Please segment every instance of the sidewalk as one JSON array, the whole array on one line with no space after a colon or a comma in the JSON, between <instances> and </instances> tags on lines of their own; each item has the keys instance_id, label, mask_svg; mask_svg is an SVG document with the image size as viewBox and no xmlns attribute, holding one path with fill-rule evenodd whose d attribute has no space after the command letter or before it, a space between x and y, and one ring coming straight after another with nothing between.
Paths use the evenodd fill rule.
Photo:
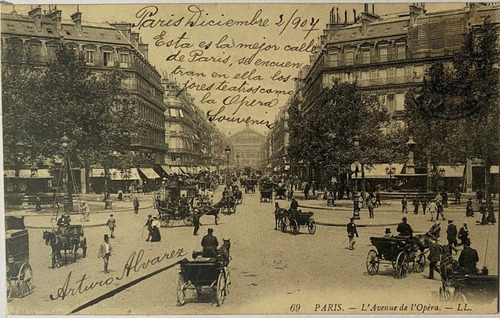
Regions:
<instances>
[{"instance_id":1,"label":"sidewalk","mask_svg":"<svg viewBox=\"0 0 500 318\"><path fill-rule=\"evenodd\" d=\"M86 222L81 220L81 215L77 212L79 211L78 202L74 199L74 212L70 213L71 221L71 225L82 225L85 227L94 227L105 226L110 214L114 214L126 212L130 213L134 213L132 201L133 197L124 199L123 201L113 200L113 209L104 210L104 203L102 200L102 195L90 194L80 196L80 199L88 204L90 208L90 220ZM5 214L7 216L25 217L25 226L30 229L51 229L56 227L57 220L51 220L52 216L58 212L59 218L63 212L62 204L58 210L49 206L42 206L42 211L35 211L35 208L30 206L30 209L10 209L6 207ZM141 214L141 210L152 209L152 194L138 194L140 202L139 214Z\"/></svg>"}]
</instances>

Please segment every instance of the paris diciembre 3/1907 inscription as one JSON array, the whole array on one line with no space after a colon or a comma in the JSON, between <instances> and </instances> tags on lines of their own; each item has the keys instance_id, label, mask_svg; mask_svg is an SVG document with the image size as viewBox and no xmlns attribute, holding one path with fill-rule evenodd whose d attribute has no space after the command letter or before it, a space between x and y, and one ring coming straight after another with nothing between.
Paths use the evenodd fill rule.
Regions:
<instances>
[{"instance_id":1,"label":"paris diciembre 3/1907 inscription","mask_svg":"<svg viewBox=\"0 0 500 318\"><path fill-rule=\"evenodd\" d=\"M493 3L296 4L292 3L198 4L146 4L2 5L1 24L2 52L3 175L5 216L6 312L11 315L314 314L481 314L498 312L498 202L499 42L500 5Z\"/></svg>"}]
</instances>

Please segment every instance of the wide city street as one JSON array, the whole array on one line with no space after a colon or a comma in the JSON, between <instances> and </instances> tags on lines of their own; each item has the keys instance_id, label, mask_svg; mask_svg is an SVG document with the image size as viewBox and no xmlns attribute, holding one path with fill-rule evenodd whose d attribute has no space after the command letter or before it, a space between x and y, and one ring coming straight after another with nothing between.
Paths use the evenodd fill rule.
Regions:
<instances>
[{"instance_id":1,"label":"wide city street","mask_svg":"<svg viewBox=\"0 0 500 318\"><path fill-rule=\"evenodd\" d=\"M397 279L391 265L382 263L379 272L373 276L368 275L365 263L367 254L371 248L370 236L383 236L386 227L390 227L394 235L402 216L399 201L382 202L382 206L376 209L374 219L369 219L367 210L361 210L361 220L357 220L359 237L353 251L348 249L346 227L352 214L352 202L341 200L336 207L327 207L324 200L298 198L301 211L313 211L318 226L313 236L302 226L298 236L274 230L274 203L259 202L258 190L256 194L244 194L242 206L238 204L236 214L220 216L219 225L214 225L214 216L202 216L199 236L193 236L193 229L178 219L173 226L161 228L162 242L146 242L147 231L144 227L148 214L158 214L151 205L153 195L140 195L141 209L137 215L133 213L131 202L126 202L121 209L115 204L115 210L92 214L85 230L88 246L87 258L81 258L80 252L75 263L68 254L68 264L56 269L51 269L50 248L42 239L43 227L50 228L50 215L36 216L34 212L24 212L30 236L30 259L36 287L32 293L24 298L13 298L8 304L8 312L19 314L49 314L66 315L83 305L94 300L91 305L81 307L77 314L119 315L124 314L254 314L273 313L277 314L336 313L368 313L375 306L409 306L401 313L454 313L461 308L456 303L448 304L439 302L440 275L436 273L434 281L428 279L428 263L423 273L409 273L406 278ZM191 259L192 250L201 250L200 242L210 226L221 245L223 237L231 240L229 269L231 274L230 291L221 307L216 306L214 289L204 289L199 297L195 290L187 290L186 305L176 306L177 277L181 266L177 265L153 275L145 276L185 258ZM472 245L479 253L479 268L486 264L491 274L497 274L498 229L496 225L482 226L474 224L479 217L465 219L465 205L452 205L445 210L445 217L452 219L459 229L464 221L468 221ZM96 256L103 235L110 232L103 225L109 216L113 212L117 222L116 237L111 242L114 254L110 258L111 274L103 273L103 261ZM429 214L414 214L410 211L407 215L409 223L417 233L425 233L432 225ZM495 305L469 304L476 313L495 311ZM446 222L442 222L441 244L445 243ZM289 208L289 201L278 200L281 207ZM215 194L216 202L221 197L220 186ZM126 264L133 267L127 275ZM383 313L384 308L380 307L378 312ZM142 259L136 260L142 252Z\"/></svg>"}]
</instances>

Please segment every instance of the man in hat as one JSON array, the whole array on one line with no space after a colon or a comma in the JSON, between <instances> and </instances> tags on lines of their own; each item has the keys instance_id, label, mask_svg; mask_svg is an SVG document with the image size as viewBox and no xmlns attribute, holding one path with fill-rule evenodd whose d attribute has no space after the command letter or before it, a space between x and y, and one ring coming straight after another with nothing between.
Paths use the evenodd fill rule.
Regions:
<instances>
[{"instance_id":1,"label":"man in hat","mask_svg":"<svg viewBox=\"0 0 500 318\"><path fill-rule=\"evenodd\" d=\"M447 236L448 244L450 245L457 246L457 239L456 241L457 233L457 229L455 225L453 224L453 220L450 219L448 222L447 232Z\"/></svg>"},{"instance_id":2,"label":"man in hat","mask_svg":"<svg viewBox=\"0 0 500 318\"><path fill-rule=\"evenodd\" d=\"M135 214L138 214L140 203L138 197L136 196L133 201L133 205Z\"/></svg>"},{"instance_id":3,"label":"man in hat","mask_svg":"<svg viewBox=\"0 0 500 318\"><path fill-rule=\"evenodd\" d=\"M290 205L290 209L293 210L297 210L298 208L298 203L294 197L292 197L292 200Z\"/></svg>"},{"instance_id":4,"label":"man in hat","mask_svg":"<svg viewBox=\"0 0 500 318\"><path fill-rule=\"evenodd\" d=\"M148 233L149 232L147 239L145 240L148 241L152 238L152 225L153 219L151 213L149 216L148 214L148 218L147 221L145 225L148 229Z\"/></svg>"},{"instance_id":5,"label":"man in hat","mask_svg":"<svg viewBox=\"0 0 500 318\"><path fill-rule=\"evenodd\" d=\"M411 227L407 222L407 218L405 217L402 218L402 223L399 224L397 228L397 230L399 234L399 236L412 237L412 235L413 231Z\"/></svg>"},{"instance_id":6,"label":"man in hat","mask_svg":"<svg viewBox=\"0 0 500 318\"><path fill-rule=\"evenodd\" d=\"M437 207L436 200L434 199L432 199L429 205L428 209L431 215L431 222L434 221L434 214L437 213Z\"/></svg>"},{"instance_id":7,"label":"man in hat","mask_svg":"<svg viewBox=\"0 0 500 318\"><path fill-rule=\"evenodd\" d=\"M194 228L193 235L198 235L198 231L200 226L200 216L199 211L198 209L194 209L193 214L193 222Z\"/></svg>"},{"instance_id":8,"label":"man in hat","mask_svg":"<svg viewBox=\"0 0 500 318\"><path fill-rule=\"evenodd\" d=\"M369 211L369 218L374 218L374 205L372 199L368 198L366 198L366 201L367 207Z\"/></svg>"},{"instance_id":9,"label":"man in hat","mask_svg":"<svg viewBox=\"0 0 500 318\"><path fill-rule=\"evenodd\" d=\"M391 232L390 228L386 228L385 230L385 234L384 237L389 238L387 237L391 237Z\"/></svg>"},{"instance_id":10,"label":"man in hat","mask_svg":"<svg viewBox=\"0 0 500 318\"><path fill-rule=\"evenodd\" d=\"M352 250L354 249L355 239L354 240L354 235L356 235L356 237L359 237L356 226L354 222L354 218L351 218L350 221L347 226L347 231L349 242L349 249Z\"/></svg>"},{"instance_id":11,"label":"man in hat","mask_svg":"<svg viewBox=\"0 0 500 318\"><path fill-rule=\"evenodd\" d=\"M434 279L434 270L436 270L437 264L440 260L442 250L441 246L437 243L437 240L434 240L432 244L430 245L429 254L428 258L430 263L429 266L429 275L428 279Z\"/></svg>"},{"instance_id":12,"label":"man in hat","mask_svg":"<svg viewBox=\"0 0 500 318\"><path fill-rule=\"evenodd\" d=\"M458 239L460 239L460 243L458 244L459 246L464 245L464 243L468 240L469 230L465 221L462 226L458 233Z\"/></svg>"},{"instance_id":13,"label":"man in hat","mask_svg":"<svg viewBox=\"0 0 500 318\"><path fill-rule=\"evenodd\" d=\"M458 262L461 267L464 268L466 274L477 274L478 270L477 269L476 264L479 260L478 254L476 250L470 247L470 239L467 239L464 243L464 248L460 255Z\"/></svg>"},{"instance_id":14,"label":"man in hat","mask_svg":"<svg viewBox=\"0 0 500 318\"><path fill-rule=\"evenodd\" d=\"M206 257L215 257L216 255L218 245L218 241L216 237L214 236L213 235L213 230L214 229L210 228L208 230L208 234L203 237L201 244L203 248L203 256Z\"/></svg>"},{"instance_id":15,"label":"man in hat","mask_svg":"<svg viewBox=\"0 0 500 318\"><path fill-rule=\"evenodd\" d=\"M110 235L113 240L114 236L114 231L116 227L116 221L112 214L110 214L110 218L108 220L106 224L108 227L110 231Z\"/></svg>"},{"instance_id":16,"label":"man in hat","mask_svg":"<svg viewBox=\"0 0 500 318\"><path fill-rule=\"evenodd\" d=\"M109 237L106 233L104 236L104 240L100 245L98 253L98 258L102 258L104 262L104 273L109 273L108 269L109 259L112 253L112 248L109 242Z\"/></svg>"}]
</instances>

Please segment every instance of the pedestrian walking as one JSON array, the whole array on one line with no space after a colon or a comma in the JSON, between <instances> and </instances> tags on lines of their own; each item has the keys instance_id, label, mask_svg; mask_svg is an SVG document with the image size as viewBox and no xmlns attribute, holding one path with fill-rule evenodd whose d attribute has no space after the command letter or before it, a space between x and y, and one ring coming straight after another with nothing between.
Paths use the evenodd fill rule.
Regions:
<instances>
[{"instance_id":1,"label":"pedestrian walking","mask_svg":"<svg viewBox=\"0 0 500 318\"><path fill-rule=\"evenodd\" d=\"M457 239L456 241L457 235L457 229L455 225L453 224L453 220L450 219L449 221L448 219L447 236L448 244L451 246L457 246Z\"/></svg>"},{"instance_id":2,"label":"pedestrian walking","mask_svg":"<svg viewBox=\"0 0 500 318\"><path fill-rule=\"evenodd\" d=\"M308 182L306 182L304 188L304 193L305 199L308 199L309 196L310 186Z\"/></svg>"},{"instance_id":3,"label":"pedestrian walking","mask_svg":"<svg viewBox=\"0 0 500 318\"><path fill-rule=\"evenodd\" d=\"M117 199L120 201L124 200L123 199L123 191L121 189L118 191L118 195Z\"/></svg>"},{"instance_id":4,"label":"pedestrian walking","mask_svg":"<svg viewBox=\"0 0 500 318\"><path fill-rule=\"evenodd\" d=\"M472 204L473 204L472 200L473 199L469 198L466 204L466 217L472 217L474 216L474 212Z\"/></svg>"},{"instance_id":5,"label":"pedestrian walking","mask_svg":"<svg viewBox=\"0 0 500 318\"><path fill-rule=\"evenodd\" d=\"M457 245L461 246L465 244L464 243L468 240L469 233L469 230L465 221L460 229L458 233L458 238L460 241L461 242Z\"/></svg>"},{"instance_id":6,"label":"pedestrian walking","mask_svg":"<svg viewBox=\"0 0 500 318\"><path fill-rule=\"evenodd\" d=\"M402 201L401 200L402 208L402 213L408 213L407 207L408 203L406 196L407 195L404 195Z\"/></svg>"},{"instance_id":7,"label":"pedestrian walking","mask_svg":"<svg viewBox=\"0 0 500 318\"><path fill-rule=\"evenodd\" d=\"M478 201L481 206L483 199L483 194L481 190L482 189L478 189L476 193L476 201Z\"/></svg>"},{"instance_id":8,"label":"pedestrian walking","mask_svg":"<svg viewBox=\"0 0 500 318\"><path fill-rule=\"evenodd\" d=\"M461 200L461 193L459 188L457 188L455 192L455 204L459 204L461 203L460 198Z\"/></svg>"},{"instance_id":9,"label":"pedestrian walking","mask_svg":"<svg viewBox=\"0 0 500 318\"><path fill-rule=\"evenodd\" d=\"M366 199L366 200L368 211L369 209L369 218L374 218L374 206L373 201L369 198Z\"/></svg>"},{"instance_id":10,"label":"pedestrian walking","mask_svg":"<svg viewBox=\"0 0 500 318\"><path fill-rule=\"evenodd\" d=\"M441 196L442 194L442 202L444 207L448 207L448 194L446 190L443 190Z\"/></svg>"},{"instance_id":11,"label":"pedestrian walking","mask_svg":"<svg viewBox=\"0 0 500 318\"><path fill-rule=\"evenodd\" d=\"M437 205L435 199L432 199L429 205L429 211L431 215L431 220L430 220L431 222L434 221L434 214L437 213Z\"/></svg>"},{"instance_id":12,"label":"pedestrian walking","mask_svg":"<svg viewBox=\"0 0 500 318\"><path fill-rule=\"evenodd\" d=\"M148 242L152 237L153 232L152 231L152 224L153 220L152 215L148 215L148 217L147 221L145 225L146 228L147 226L148 232L148 236L146 240Z\"/></svg>"},{"instance_id":13,"label":"pedestrian walking","mask_svg":"<svg viewBox=\"0 0 500 318\"><path fill-rule=\"evenodd\" d=\"M138 197L136 196L133 201L133 205L135 214L138 214L140 203Z\"/></svg>"},{"instance_id":14,"label":"pedestrian walking","mask_svg":"<svg viewBox=\"0 0 500 318\"><path fill-rule=\"evenodd\" d=\"M428 259L429 259L430 264L429 265L429 274L428 279L434 279L434 270L435 272L437 266L437 262L440 261L440 257L442 252L442 247L438 244L436 239L430 246Z\"/></svg>"},{"instance_id":15,"label":"pedestrian walking","mask_svg":"<svg viewBox=\"0 0 500 318\"><path fill-rule=\"evenodd\" d=\"M379 191L377 190L375 193L375 206L379 206L379 207L381 206L380 195Z\"/></svg>"},{"instance_id":16,"label":"pedestrian walking","mask_svg":"<svg viewBox=\"0 0 500 318\"><path fill-rule=\"evenodd\" d=\"M349 242L349 249L352 250L354 249L355 240L354 235L356 235L356 237L359 237L356 227L355 223L354 222L354 218L351 218L350 221L347 226L347 231Z\"/></svg>"},{"instance_id":17,"label":"pedestrian walking","mask_svg":"<svg viewBox=\"0 0 500 318\"><path fill-rule=\"evenodd\" d=\"M414 212L414 214L418 214L419 207L420 203L419 199L415 196L413 200Z\"/></svg>"},{"instance_id":18,"label":"pedestrian walking","mask_svg":"<svg viewBox=\"0 0 500 318\"><path fill-rule=\"evenodd\" d=\"M110 214L110 217L107 222L106 225L109 229L110 231L110 236L113 240L114 236L114 231L116 227L116 221L112 214Z\"/></svg>"},{"instance_id":19,"label":"pedestrian walking","mask_svg":"<svg viewBox=\"0 0 500 318\"><path fill-rule=\"evenodd\" d=\"M442 203L441 202L437 202L437 209L436 220L438 220L439 216L440 214L441 216L443 221L446 220L444 216L444 208Z\"/></svg>"},{"instance_id":20,"label":"pedestrian walking","mask_svg":"<svg viewBox=\"0 0 500 318\"><path fill-rule=\"evenodd\" d=\"M160 233L159 228L161 225L157 217L153 217L151 224L152 229L151 230L151 242L157 242L161 241L161 237Z\"/></svg>"},{"instance_id":21,"label":"pedestrian walking","mask_svg":"<svg viewBox=\"0 0 500 318\"><path fill-rule=\"evenodd\" d=\"M82 220L86 222L90 221L89 218L90 212L90 208L86 202L82 202L81 212L81 216Z\"/></svg>"},{"instance_id":22,"label":"pedestrian walking","mask_svg":"<svg viewBox=\"0 0 500 318\"><path fill-rule=\"evenodd\" d=\"M37 211L41 211L42 209L41 204L41 200L39 196L36 196L35 209Z\"/></svg>"},{"instance_id":23,"label":"pedestrian walking","mask_svg":"<svg viewBox=\"0 0 500 318\"><path fill-rule=\"evenodd\" d=\"M100 245L98 253L98 258L102 258L104 263L104 273L109 273L108 269L109 259L112 254L112 249L111 245L109 241L109 237L106 233L104 236L104 240Z\"/></svg>"},{"instance_id":24,"label":"pedestrian walking","mask_svg":"<svg viewBox=\"0 0 500 318\"><path fill-rule=\"evenodd\" d=\"M424 198L421 199L422 210L424 215L426 214L427 202L428 201Z\"/></svg>"},{"instance_id":25,"label":"pedestrian walking","mask_svg":"<svg viewBox=\"0 0 500 318\"><path fill-rule=\"evenodd\" d=\"M197 209L195 209L193 213L193 220L194 228L193 235L198 235L198 231L200 226L200 216Z\"/></svg>"}]
</instances>

